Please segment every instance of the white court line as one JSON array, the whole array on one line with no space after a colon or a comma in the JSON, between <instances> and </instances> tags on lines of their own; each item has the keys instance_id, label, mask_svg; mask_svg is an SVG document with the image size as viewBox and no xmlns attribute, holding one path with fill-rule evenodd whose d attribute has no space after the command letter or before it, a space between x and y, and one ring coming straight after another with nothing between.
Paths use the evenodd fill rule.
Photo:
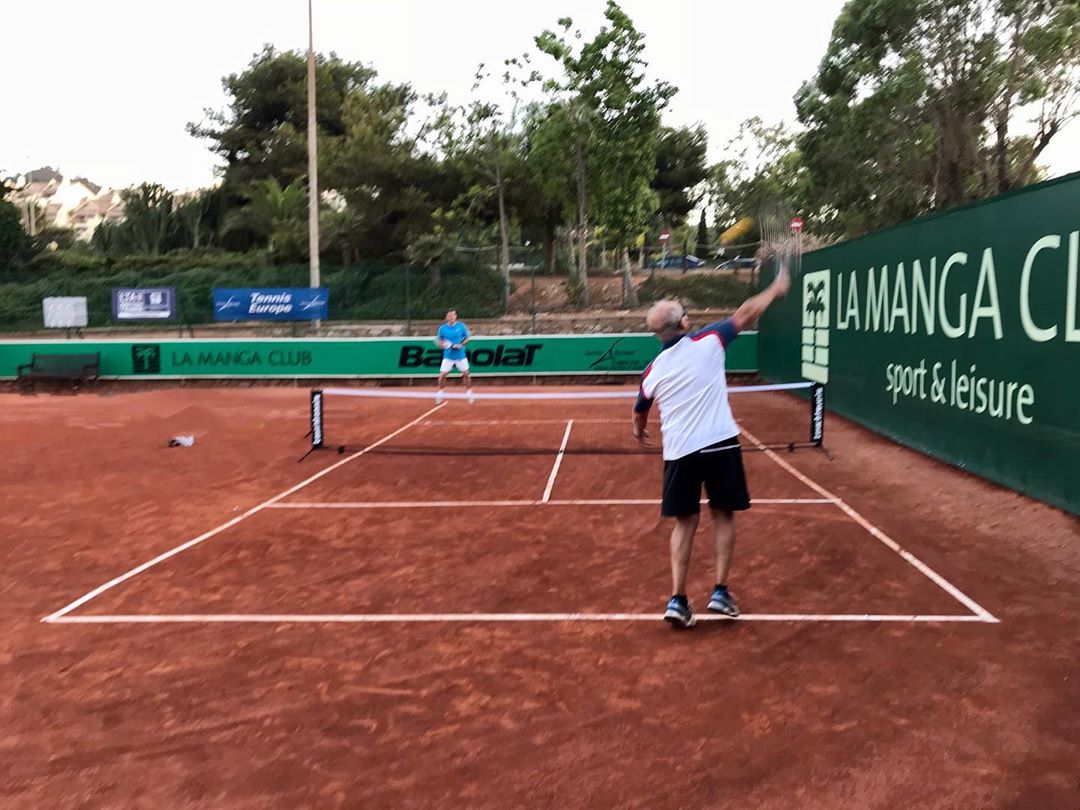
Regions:
<instances>
[{"instance_id":1,"label":"white court line","mask_svg":"<svg viewBox=\"0 0 1080 810\"><path fill-rule=\"evenodd\" d=\"M567 421L566 425L566 429L552 469L543 495L541 501L546 504L549 500L559 469L561 465L568 442L574 422L572 419Z\"/></svg>"},{"instance_id":2,"label":"white court line","mask_svg":"<svg viewBox=\"0 0 1080 810\"><path fill-rule=\"evenodd\" d=\"M650 613L469 613L435 614L131 614L115 614L65 616L52 619L52 623L83 624L167 624L190 623L196 624L233 623L351 623L368 624L401 623L496 623L643 622L662 623L660 610ZM840 614L744 614L736 618L711 614L696 614L697 621L780 622L803 623L817 622L910 623L977 623L985 621L973 614L954 615Z\"/></svg>"},{"instance_id":3,"label":"white court line","mask_svg":"<svg viewBox=\"0 0 1080 810\"><path fill-rule=\"evenodd\" d=\"M864 529L914 567L943 590L974 613L980 621L995 623L1001 621L927 565L892 539L844 501L796 469L781 458L745 429L742 432L770 458L801 482L823 496L831 499L843 511Z\"/></svg>"},{"instance_id":4,"label":"white court line","mask_svg":"<svg viewBox=\"0 0 1080 810\"><path fill-rule=\"evenodd\" d=\"M530 500L493 500L491 501L410 501L388 502L294 502L276 503L268 507L274 509L349 509L406 508L410 509L431 508L495 507L527 506L535 506L540 505L540 501Z\"/></svg>"},{"instance_id":5,"label":"white court line","mask_svg":"<svg viewBox=\"0 0 1080 810\"><path fill-rule=\"evenodd\" d=\"M421 416L375 442L307 478L301 482L224 523L136 567L98 587L55 612L43 618L42 622L54 622L80 606L148 569L204 541L237 524L299 490L384 443L392 439L443 406L437 405Z\"/></svg>"},{"instance_id":6,"label":"white court line","mask_svg":"<svg viewBox=\"0 0 1080 810\"><path fill-rule=\"evenodd\" d=\"M525 500L455 501L407 501L385 502L281 502L268 505L267 508L278 509L384 509L406 508L410 509L441 508L545 506L611 506L634 505L658 505L662 502L658 499L582 499L580 500L549 500L545 501ZM778 499L752 499L751 504L785 504L789 505L812 504L834 504L833 499L819 498L804 498L800 499L780 498Z\"/></svg>"},{"instance_id":7,"label":"white court line","mask_svg":"<svg viewBox=\"0 0 1080 810\"><path fill-rule=\"evenodd\" d=\"M573 500L549 500L546 505L574 506L583 505L657 505L661 504L661 499L577 499ZM786 504L790 505L811 504L833 504L834 500L825 498L752 498L751 504ZM700 504L708 504L708 499L701 499Z\"/></svg>"},{"instance_id":8,"label":"white court line","mask_svg":"<svg viewBox=\"0 0 1080 810\"><path fill-rule=\"evenodd\" d=\"M553 424L564 425L567 419L521 419L499 420L448 420L430 419L421 424L426 427L431 426L441 427L446 426L480 426L503 425L532 425ZM580 424L611 424L611 419L588 418L583 419L575 417L574 422ZM467 453L469 448L463 448L463 452Z\"/></svg>"}]
</instances>

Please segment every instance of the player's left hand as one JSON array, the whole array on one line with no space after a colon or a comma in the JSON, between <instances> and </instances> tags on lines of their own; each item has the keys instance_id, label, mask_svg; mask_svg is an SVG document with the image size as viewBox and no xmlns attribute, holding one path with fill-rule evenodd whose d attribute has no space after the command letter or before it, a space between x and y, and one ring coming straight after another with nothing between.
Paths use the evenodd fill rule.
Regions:
<instances>
[{"instance_id":1,"label":"player's left hand","mask_svg":"<svg viewBox=\"0 0 1080 810\"><path fill-rule=\"evenodd\" d=\"M647 428L644 428L639 431L635 428L633 432L634 439L643 447L650 448L654 446L649 432Z\"/></svg>"}]
</instances>

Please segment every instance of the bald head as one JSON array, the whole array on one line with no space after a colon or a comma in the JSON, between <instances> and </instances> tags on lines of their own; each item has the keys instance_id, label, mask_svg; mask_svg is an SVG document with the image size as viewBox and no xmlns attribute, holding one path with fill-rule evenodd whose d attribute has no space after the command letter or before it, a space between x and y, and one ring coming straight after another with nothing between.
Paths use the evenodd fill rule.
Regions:
<instances>
[{"instance_id":1,"label":"bald head","mask_svg":"<svg viewBox=\"0 0 1080 810\"><path fill-rule=\"evenodd\" d=\"M662 340L667 340L678 335L687 330L689 326L685 310L682 304L673 300L662 300L657 302L651 307L646 316L646 326Z\"/></svg>"}]
</instances>

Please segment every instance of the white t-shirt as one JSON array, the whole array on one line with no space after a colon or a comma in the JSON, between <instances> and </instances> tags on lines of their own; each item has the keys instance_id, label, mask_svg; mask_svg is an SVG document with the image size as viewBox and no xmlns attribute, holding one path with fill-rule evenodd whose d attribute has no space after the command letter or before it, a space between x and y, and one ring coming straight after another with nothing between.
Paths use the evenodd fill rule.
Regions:
<instances>
[{"instance_id":1,"label":"white t-shirt","mask_svg":"<svg viewBox=\"0 0 1080 810\"><path fill-rule=\"evenodd\" d=\"M733 322L729 319L687 334L667 345L643 373L640 391L635 411L647 411L655 401L659 405L664 460L676 460L715 443L736 437L740 433L729 404L725 370L726 348L738 334Z\"/></svg>"}]
</instances>

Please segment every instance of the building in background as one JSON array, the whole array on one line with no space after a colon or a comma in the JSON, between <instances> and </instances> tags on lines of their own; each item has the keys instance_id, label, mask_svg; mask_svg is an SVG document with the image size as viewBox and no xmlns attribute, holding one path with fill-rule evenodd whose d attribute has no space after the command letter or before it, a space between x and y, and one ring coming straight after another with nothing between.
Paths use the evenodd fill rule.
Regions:
<instances>
[{"instance_id":1,"label":"building in background","mask_svg":"<svg viewBox=\"0 0 1080 810\"><path fill-rule=\"evenodd\" d=\"M83 177L68 178L52 167L45 167L8 179L10 184L15 190L6 198L20 209L23 226L29 234L36 235L49 226L73 229L78 240L88 241L100 223L107 221L119 221L123 219L123 206L118 191L104 188Z\"/></svg>"}]
</instances>

